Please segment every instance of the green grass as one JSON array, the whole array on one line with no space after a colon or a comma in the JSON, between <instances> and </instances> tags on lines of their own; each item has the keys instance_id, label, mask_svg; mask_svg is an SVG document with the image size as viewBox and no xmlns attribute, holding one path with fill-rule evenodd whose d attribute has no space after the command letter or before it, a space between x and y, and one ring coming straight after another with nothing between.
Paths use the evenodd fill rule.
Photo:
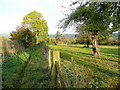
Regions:
<instances>
[{"instance_id":1,"label":"green grass","mask_svg":"<svg viewBox=\"0 0 120 90\"><path fill-rule=\"evenodd\" d=\"M10 53L5 56L5 59L2 66L3 70L3 84L2 82L3 88L48 88L52 87L49 75L48 68L48 61L43 59L44 57L43 51L43 47L38 46L34 46L29 49L17 54L14 54Z\"/></svg>"},{"instance_id":2,"label":"green grass","mask_svg":"<svg viewBox=\"0 0 120 90\"><path fill-rule=\"evenodd\" d=\"M84 83L83 81L85 80L81 78L81 76L88 79L100 88L115 88L117 87L118 79L118 74L119 76L118 69L118 58L120 57L118 54L118 46L107 46L103 45L99 46L100 50L100 57L95 57L90 54L92 54L92 50L90 46L90 48L83 48L83 45L73 45L75 44L68 45L64 45L60 44L62 45L49 45L50 49L55 50L59 50L60 52L61 61L62 71L63 71L62 74L67 87L70 88L80 88L91 87L91 86L87 84L90 82ZM54 86L53 85L50 78L48 68L48 60L45 60L44 57L43 47L36 45L22 52L16 54L12 53L9 53L5 54L5 59L3 62L2 68L3 72L2 75L3 81L2 86L3 84L3 88L13 88L17 87L22 88L51 88Z\"/></svg>"},{"instance_id":3,"label":"green grass","mask_svg":"<svg viewBox=\"0 0 120 90\"><path fill-rule=\"evenodd\" d=\"M77 75L80 75L86 78L91 79L91 81L95 83L99 88L116 88L117 86L119 73L118 72L118 57L119 59L118 50L118 46L103 46L101 45L99 46L100 50L100 57L95 57L91 55L92 53L92 49L90 48L83 48L83 45L79 45L79 44L77 45L49 45L49 47L53 50L59 50L61 53L61 60L64 67L65 65L65 67L70 69L68 70L72 72L70 73L77 73ZM75 79L73 77L72 80L68 80L74 83ZM80 87L78 84L78 86L76 85L70 84L74 87ZM70 79L69 75L68 78ZM73 59L73 60L71 59L72 57ZM67 86L70 87L70 85Z\"/></svg>"}]
</instances>

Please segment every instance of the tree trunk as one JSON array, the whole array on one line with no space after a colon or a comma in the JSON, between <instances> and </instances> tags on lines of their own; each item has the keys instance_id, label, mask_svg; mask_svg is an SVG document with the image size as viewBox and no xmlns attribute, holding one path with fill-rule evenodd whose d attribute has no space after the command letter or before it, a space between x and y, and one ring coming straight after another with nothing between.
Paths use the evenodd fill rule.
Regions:
<instances>
[{"instance_id":1,"label":"tree trunk","mask_svg":"<svg viewBox=\"0 0 120 90\"><path fill-rule=\"evenodd\" d=\"M57 45L57 43L53 44L56 45Z\"/></svg>"},{"instance_id":2,"label":"tree trunk","mask_svg":"<svg viewBox=\"0 0 120 90\"><path fill-rule=\"evenodd\" d=\"M35 35L35 44L37 45L38 44L37 41L37 32Z\"/></svg>"},{"instance_id":3,"label":"tree trunk","mask_svg":"<svg viewBox=\"0 0 120 90\"><path fill-rule=\"evenodd\" d=\"M89 48L90 41L88 39L87 42L87 48Z\"/></svg>"},{"instance_id":4,"label":"tree trunk","mask_svg":"<svg viewBox=\"0 0 120 90\"><path fill-rule=\"evenodd\" d=\"M92 46L93 52L93 56L99 56L100 55L98 46L97 39L97 35L95 33L92 37Z\"/></svg>"}]
</instances>

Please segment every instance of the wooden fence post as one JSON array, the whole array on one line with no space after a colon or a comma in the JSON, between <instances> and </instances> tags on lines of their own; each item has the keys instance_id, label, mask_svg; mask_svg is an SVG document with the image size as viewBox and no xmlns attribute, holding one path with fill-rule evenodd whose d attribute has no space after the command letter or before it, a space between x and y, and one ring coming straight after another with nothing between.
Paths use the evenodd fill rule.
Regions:
<instances>
[{"instance_id":1,"label":"wooden fence post","mask_svg":"<svg viewBox=\"0 0 120 90\"><path fill-rule=\"evenodd\" d=\"M60 58L60 54L59 51L53 51L52 53L53 57L52 60L53 58L52 62L53 61L52 65L53 63L52 67L53 65L52 72L53 83L56 89L58 86L58 78L59 80L58 75L58 70L57 69L58 65L56 65L56 62L59 62Z\"/></svg>"},{"instance_id":2,"label":"wooden fence post","mask_svg":"<svg viewBox=\"0 0 120 90\"><path fill-rule=\"evenodd\" d=\"M65 88L66 87L64 81L63 77L62 76L61 68L60 63L60 51L53 51L53 60L57 71L56 71L59 77L60 84L62 88Z\"/></svg>"},{"instance_id":3,"label":"wooden fence post","mask_svg":"<svg viewBox=\"0 0 120 90\"><path fill-rule=\"evenodd\" d=\"M52 65L52 63L51 58L52 60L51 54L51 50L49 48L48 55L49 69L50 69Z\"/></svg>"},{"instance_id":4,"label":"wooden fence post","mask_svg":"<svg viewBox=\"0 0 120 90\"><path fill-rule=\"evenodd\" d=\"M55 64L55 60L56 61L60 62L60 51L53 51L53 60Z\"/></svg>"},{"instance_id":5,"label":"wooden fence post","mask_svg":"<svg viewBox=\"0 0 120 90\"><path fill-rule=\"evenodd\" d=\"M65 85L64 80L62 76L61 68L60 63L60 51L53 51L49 50L49 56L48 60L49 62L50 74L55 88L57 88L60 83L60 86L63 88L65 88Z\"/></svg>"}]
</instances>

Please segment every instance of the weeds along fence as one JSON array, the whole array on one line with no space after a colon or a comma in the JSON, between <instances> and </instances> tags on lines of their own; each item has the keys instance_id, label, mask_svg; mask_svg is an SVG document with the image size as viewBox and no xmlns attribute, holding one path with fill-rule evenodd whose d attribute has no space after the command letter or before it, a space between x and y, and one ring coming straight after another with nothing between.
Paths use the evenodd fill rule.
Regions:
<instances>
[{"instance_id":1,"label":"weeds along fence","mask_svg":"<svg viewBox=\"0 0 120 90\"><path fill-rule=\"evenodd\" d=\"M7 41L1 38L0 39L0 60L4 60L4 55L7 51L7 46L6 48L7 44L6 46L7 42Z\"/></svg>"},{"instance_id":2,"label":"weeds along fence","mask_svg":"<svg viewBox=\"0 0 120 90\"><path fill-rule=\"evenodd\" d=\"M3 42L2 44L3 40L4 39L0 38L0 90L2 89L2 60L4 59L3 56L4 56L3 53L3 48L2 50L3 46Z\"/></svg>"},{"instance_id":3,"label":"weeds along fence","mask_svg":"<svg viewBox=\"0 0 120 90\"><path fill-rule=\"evenodd\" d=\"M3 41L0 37L0 61L2 57L2 43Z\"/></svg>"},{"instance_id":4,"label":"weeds along fence","mask_svg":"<svg viewBox=\"0 0 120 90\"><path fill-rule=\"evenodd\" d=\"M2 41L3 41L1 37L0 39L0 90L2 89Z\"/></svg>"},{"instance_id":5,"label":"weeds along fence","mask_svg":"<svg viewBox=\"0 0 120 90\"><path fill-rule=\"evenodd\" d=\"M76 64L74 62L73 58L71 58L72 63L73 62L72 64L68 64L62 61L64 60L60 59L60 51L55 51L51 49L49 49L49 56L48 60L49 64L49 70L51 78L55 88L98 88L98 86L97 86L90 80L89 79L82 76L80 74L78 71L77 72L75 68Z\"/></svg>"},{"instance_id":6,"label":"weeds along fence","mask_svg":"<svg viewBox=\"0 0 120 90\"><path fill-rule=\"evenodd\" d=\"M7 54L9 47L8 48L9 44L8 46L9 40L7 39L2 39L1 37L0 42L1 42L0 45L0 56L1 60L4 60L4 55Z\"/></svg>"},{"instance_id":7,"label":"weeds along fence","mask_svg":"<svg viewBox=\"0 0 120 90\"><path fill-rule=\"evenodd\" d=\"M12 47L13 46L13 42L7 38L0 38L0 58L3 60L5 60L4 56L8 54L9 53L14 53L14 51Z\"/></svg>"}]
</instances>

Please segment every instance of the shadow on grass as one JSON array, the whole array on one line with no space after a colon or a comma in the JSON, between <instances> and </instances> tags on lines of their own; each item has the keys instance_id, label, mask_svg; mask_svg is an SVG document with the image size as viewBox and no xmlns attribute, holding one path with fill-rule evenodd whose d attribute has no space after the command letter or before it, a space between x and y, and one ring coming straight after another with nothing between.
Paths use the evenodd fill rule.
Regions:
<instances>
[{"instance_id":1,"label":"shadow on grass","mask_svg":"<svg viewBox=\"0 0 120 90\"><path fill-rule=\"evenodd\" d=\"M99 71L103 73L108 74L110 76L118 76L119 74L113 71L107 70L102 68L97 65L92 65L91 63L87 63L83 61L78 58L76 58L72 55L68 54L69 53L62 52L61 54L61 58L66 59L70 61L72 56L73 57L75 58L75 61L75 62L80 65L84 65L85 67L93 69L97 71Z\"/></svg>"},{"instance_id":2,"label":"shadow on grass","mask_svg":"<svg viewBox=\"0 0 120 90\"><path fill-rule=\"evenodd\" d=\"M80 48L89 48L87 49L91 48L92 49L91 47L87 47L81 46L74 46L68 45L68 47Z\"/></svg>"},{"instance_id":3,"label":"shadow on grass","mask_svg":"<svg viewBox=\"0 0 120 90\"><path fill-rule=\"evenodd\" d=\"M52 51L56 50L60 51L64 51L72 53L79 53L81 56L81 54L88 55L92 56L93 54L86 53L79 51L78 52L74 51L64 50L66 49L62 50L64 49L51 49ZM67 47L68 47L68 46L67 45Z\"/></svg>"},{"instance_id":4,"label":"shadow on grass","mask_svg":"<svg viewBox=\"0 0 120 90\"><path fill-rule=\"evenodd\" d=\"M113 59L108 59L100 57L97 58L99 59L108 61L117 62L119 63L120 61L112 60Z\"/></svg>"},{"instance_id":5,"label":"shadow on grass","mask_svg":"<svg viewBox=\"0 0 120 90\"><path fill-rule=\"evenodd\" d=\"M118 48L111 49L109 48L102 48L101 46L100 51L100 52L105 53L117 55L120 54L118 52ZM79 48L86 48L88 47L78 46L67 45L66 47L70 47ZM88 49L92 49L90 46ZM59 45L62 46L66 46L64 45Z\"/></svg>"},{"instance_id":6,"label":"shadow on grass","mask_svg":"<svg viewBox=\"0 0 120 90\"><path fill-rule=\"evenodd\" d=\"M82 56L80 55L85 55L85 57L91 58L95 58L91 55L94 55L91 53L92 54L81 52L82 51L75 52L77 51L72 51L60 49L58 49L57 50L61 51L65 51L70 53L74 53L74 54L78 55ZM99 57L94 57L98 59L109 61L116 62L118 62L119 64L120 61L116 60L109 59L103 58L101 56ZM110 56L110 55L105 54L106 56ZM113 57L118 58L116 56L112 56ZM56 50L56 49L52 49L52 50ZM68 46L67 45L67 47L68 47Z\"/></svg>"},{"instance_id":7,"label":"shadow on grass","mask_svg":"<svg viewBox=\"0 0 120 90\"><path fill-rule=\"evenodd\" d=\"M104 53L109 54L118 55L119 53L118 54L118 49L114 49L104 48L100 48L101 52Z\"/></svg>"},{"instance_id":8,"label":"shadow on grass","mask_svg":"<svg viewBox=\"0 0 120 90\"><path fill-rule=\"evenodd\" d=\"M74 46L67 44L69 45L55 45L57 46L61 46L68 47L79 48L86 48L88 47L78 46Z\"/></svg>"},{"instance_id":9,"label":"shadow on grass","mask_svg":"<svg viewBox=\"0 0 120 90\"><path fill-rule=\"evenodd\" d=\"M95 57L91 56L94 54L90 54L81 52L76 52L77 55L83 54L84 55L86 56L84 57L93 58L104 60L109 61L118 62L119 64L120 61L116 60L108 59L100 57ZM72 51L71 53L73 53ZM113 57L113 56L112 55L112 57ZM115 56L114 55L114 57L115 57Z\"/></svg>"},{"instance_id":10,"label":"shadow on grass","mask_svg":"<svg viewBox=\"0 0 120 90\"><path fill-rule=\"evenodd\" d=\"M104 60L109 61L118 62L119 64L119 61L117 60L108 59L100 57L101 56L97 57L92 57L93 54L91 54L80 52L75 53L78 54L76 55L82 54L86 56L84 57L93 58ZM71 53L72 53L72 52L71 51ZM113 57L113 56L112 55L112 57ZM114 57L115 57L115 56L114 55Z\"/></svg>"},{"instance_id":11,"label":"shadow on grass","mask_svg":"<svg viewBox=\"0 0 120 90\"><path fill-rule=\"evenodd\" d=\"M114 54L119 52L118 51L117 49L110 49L106 48L102 48L100 49L104 49L99 52L102 53L107 53L104 55L108 56L112 56L107 54L110 54L117 55L117 56L113 56L111 57L117 58L118 55L119 58L118 54ZM75 52L77 51L73 51L58 49L61 51L66 51L72 53L76 53L78 55L82 55L80 54L87 55L84 57L88 57L91 58L93 54L91 53L92 54L81 52L82 51ZM118 62L120 61L116 60L115 60L103 58L101 56L99 57L95 57L98 59L109 61ZM71 47L79 48L83 48L85 47L72 46L68 46ZM66 47L68 47L67 45ZM63 44L63 46L64 46L64 45ZM112 52L113 51L115 52ZM94 58L94 57L93 56L93 58Z\"/></svg>"}]
</instances>

